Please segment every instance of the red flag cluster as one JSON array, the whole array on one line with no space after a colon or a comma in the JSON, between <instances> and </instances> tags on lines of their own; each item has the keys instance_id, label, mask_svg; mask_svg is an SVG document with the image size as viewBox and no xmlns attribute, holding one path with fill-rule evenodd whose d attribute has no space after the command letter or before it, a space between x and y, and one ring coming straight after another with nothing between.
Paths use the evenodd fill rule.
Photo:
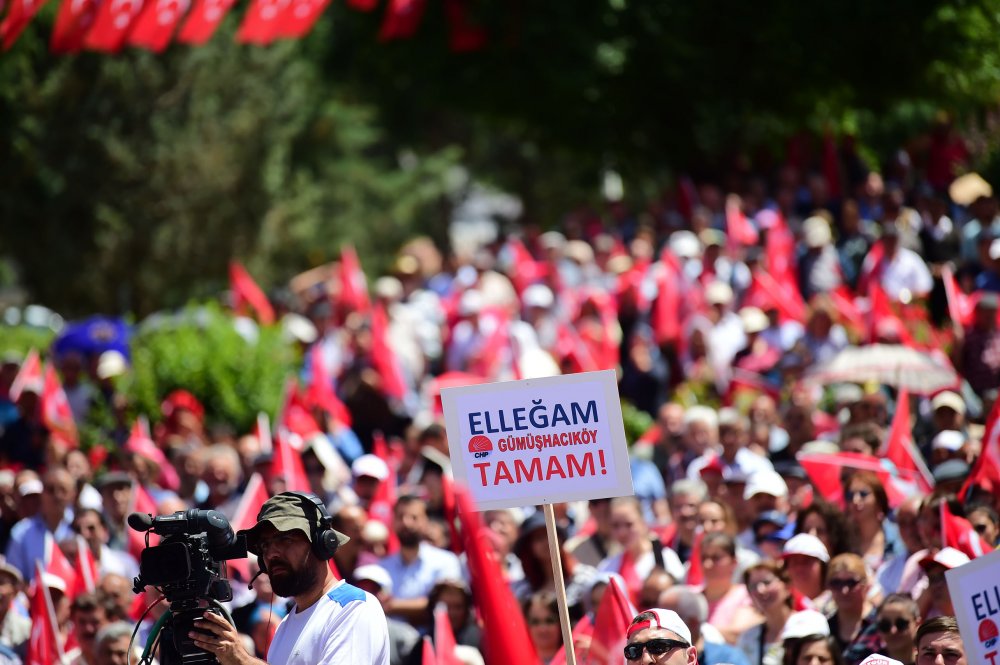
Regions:
<instances>
[{"instance_id":1,"label":"red flag cluster","mask_svg":"<svg viewBox=\"0 0 1000 665\"><path fill-rule=\"evenodd\" d=\"M51 52L62 54L75 53L85 49L115 54L127 45L158 53L164 51L175 37L181 43L197 46L207 43L236 0L172 0L62 0L50 42ZM235 38L241 43L267 45L279 39L297 39L308 35L329 4L331 0L252 0ZM487 44L487 33L470 18L469 0L446 0L445 12L450 31L449 43L454 52L478 51ZM381 41L413 38L419 30L427 0L389 0L378 36ZM0 45L5 51L10 49L47 0L14 0L0 25ZM378 0L349 0L348 5L360 11L373 11Z\"/></svg>"}]
</instances>

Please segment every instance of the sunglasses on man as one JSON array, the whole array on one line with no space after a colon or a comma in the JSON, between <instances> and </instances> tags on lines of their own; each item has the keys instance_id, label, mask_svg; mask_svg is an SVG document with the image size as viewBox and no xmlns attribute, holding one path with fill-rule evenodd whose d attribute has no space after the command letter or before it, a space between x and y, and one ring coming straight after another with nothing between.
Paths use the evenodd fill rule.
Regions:
<instances>
[{"instance_id":1,"label":"sunglasses on man","mask_svg":"<svg viewBox=\"0 0 1000 665\"><path fill-rule=\"evenodd\" d=\"M629 660L639 660L642 656L643 650L647 651L652 656L658 656L679 648L686 648L690 646L687 642L666 638L659 638L643 642L639 642L631 643L625 646L624 651L625 658Z\"/></svg>"},{"instance_id":2,"label":"sunglasses on man","mask_svg":"<svg viewBox=\"0 0 1000 665\"><path fill-rule=\"evenodd\" d=\"M877 623L877 628L880 632L889 633L893 626L895 626L896 630L900 632L908 628L911 623L909 619L899 617L894 620L886 619L880 619Z\"/></svg>"}]
</instances>

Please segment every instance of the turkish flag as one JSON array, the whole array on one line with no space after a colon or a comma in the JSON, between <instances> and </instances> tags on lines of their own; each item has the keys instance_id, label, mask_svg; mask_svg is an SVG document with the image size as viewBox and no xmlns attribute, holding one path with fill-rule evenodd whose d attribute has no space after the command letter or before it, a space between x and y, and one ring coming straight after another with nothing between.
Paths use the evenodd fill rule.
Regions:
<instances>
[{"instance_id":1,"label":"turkish flag","mask_svg":"<svg viewBox=\"0 0 1000 665\"><path fill-rule=\"evenodd\" d=\"M954 515L950 510L946 501L941 501L941 517L943 546L953 548L962 552L972 559L982 556L993 551L991 545L980 537L978 533L967 519Z\"/></svg>"},{"instance_id":2,"label":"turkish flag","mask_svg":"<svg viewBox=\"0 0 1000 665\"><path fill-rule=\"evenodd\" d=\"M439 665L430 637L424 636L422 639L422 644L421 665Z\"/></svg>"},{"instance_id":3,"label":"turkish flag","mask_svg":"<svg viewBox=\"0 0 1000 665\"><path fill-rule=\"evenodd\" d=\"M947 299L949 315L955 324L964 327L972 324L974 316L975 300L961 290L958 284L953 271L947 263L942 269L941 276Z\"/></svg>"},{"instance_id":4,"label":"turkish flag","mask_svg":"<svg viewBox=\"0 0 1000 665\"><path fill-rule=\"evenodd\" d=\"M905 500L907 493L897 480L878 458L860 453L842 452L833 454L817 453L797 454L796 458L803 467L812 483L823 498L833 504L843 506L843 488L841 481L843 469L871 471L877 475L885 488L890 505L893 509Z\"/></svg>"},{"instance_id":5,"label":"turkish flag","mask_svg":"<svg viewBox=\"0 0 1000 665\"><path fill-rule=\"evenodd\" d=\"M590 649L587 655L587 663L620 663L623 649L627 640L627 629L633 618L638 613L614 578L611 579L599 604L596 612Z\"/></svg>"},{"instance_id":6,"label":"turkish flag","mask_svg":"<svg viewBox=\"0 0 1000 665\"><path fill-rule=\"evenodd\" d=\"M0 41L4 50L9 50L31 20L47 0L14 0L5 18L0 24Z\"/></svg>"},{"instance_id":7,"label":"turkish flag","mask_svg":"<svg viewBox=\"0 0 1000 665\"><path fill-rule=\"evenodd\" d=\"M144 0L103 0L97 10L97 15L93 25L84 38L84 45L87 49L112 53L118 53L125 44L130 30L143 7Z\"/></svg>"},{"instance_id":8,"label":"turkish flag","mask_svg":"<svg viewBox=\"0 0 1000 665\"><path fill-rule=\"evenodd\" d=\"M837 314L842 317L843 321L850 327L860 334L866 330L866 325L864 315L862 314L855 301L854 296L846 286L842 285L834 290L828 293L835 307Z\"/></svg>"},{"instance_id":9,"label":"turkish flag","mask_svg":"<svg viewBox=\"0 0 1000 665\"><path fill-rule=\"evenodd\" d=\"M300 394L296 380L293 376L287 383L285 393L285 401L278 420L278 428L295 434L303 440L323 432L312 413L310 403Z\"/></svg>"},{"instance_id":10,"label":"turkish flag","mask_svg":"<svg viewBox=\"0 0 1000 665\"><path fill-rule=\"evenodd\" d=\"M775 307L778 311L780 319L785 322L789 321L804 322L806 318L806 307L801 294L795 282L787 282L781 283L773 276L761 267L753 272L750 285L744 297L744 306L756 306L765 311Z\"/></svg>"},{"instance_id":11,"label":"turkish flag","mask_svg":"<svg viewBox=\"0 0 1000 665\"><path fill-rule=\"evenodd\" d=\"M373 366L380 378L382 391L388 397L401 400L405 397L408 391L400 362L388 341L388 325L387 314L383 305L379 305L373 309L371 317L371 332L372 338L371 361Z\"/></svg>"},{"instance_id":12,"label":"turkish flag","mask_svg":"<svg viewBox=\"0 0 1000 665\"><path fill-rule=\"evenodd\" d=\"M267 297L243 266L238 262L232 261L229 268L230 286L234 300L233 306L235 311L243 313L248 305L256 311L260 323L267 325L274 323L275 319L274 311Z\"/></svg>"},{"instance_id":13,"label":"turkish flag","mask_svg":"<svg viewBox=\"0 0 1000 665\"><path fill-rule=\"evenodd\" d=\"M699 528L696 532L688 560L689 565L685 582L688 586L699 586L703 584L704 580L703 568L700 559L702 542L704 538L704 531Z\"/></svg>"},{"instance_id":14,"label":"turkish flag","mask_svg":"<svg viewBox=\"0 0 1000 665\"><path fill-rule=\"evenodd\" d=\"M190 5L190 0L148 0L135 22L127 40L130 45L141 47L156 53L161 53L168 46L178 24L187 11Z\"/></svg>"},{"instance_id":15,"label":"turkish flag","mask_svg":"<svg viewBox=\"0 0 1000 665\"><path fill-rule=\"evenodd\" d=\"M249 529L256 524L256 517L263 503L267 501L269 497L266 485L258 473L254 473L249 479L235 511L231 524L234 531ZM249 567L249 560L245 559L233 559L228 562L228 567L241 573L241 579L248 583L250 578Z\"/></svg>"},{"instance_id":16,"label":"turkish flag","mask_svg":"<svg viewBox=\"0 0 1000 665\"><path fill-rule=\"evenodd\" d=\"M311 486L308 480L300 453L294 449L289 442L288 431L279 430L273 441L274 449L271 466L271 475L275 478L282 478L285 483L285 491L312 492Z\"/></svg>"},{"instance_id":17,"label":"turkish flag","mask_svg":"<svg viewBox=\"0 0 1000 665\"><path fill-rule=\"evenodd\" d=\"M478 614L482 619L482 624L490 627L490 631L485 637L482 650L485 661L489 663L537 663L538 659L519 605L511 590L504 573L499 565L496 552L467 491L456 488L456 498L470 577L471 587L476 590L474 598Z\"/></svg>"},{"instance_id":18,"label":"turkish flag","mask_svg":"<svg viewBox=\"0 0 1000 665\"><path fill-rule=\"evenodd\" d=\"M681 278L678 265L667 257L661 256L661 260L653 267L657 289L657 295L653 301L650 317L650 323L656 344L660 346L669 343L677 343L681 333L681 296L679 284Z\"/></svg>"},{"instance_id":19,"label":"turkish flag","mask_svg":"<svg viewBox=\"0 0 1000 665\"><path fill-rule=\"evenodd\" d=\"M888 459L905 475L910 475L916 482L922 493L929 494L933 491L933 478L913 440L910 419L909 395L907 389L900 389L897 398L896 409L882 453L882 456Z\"/></svg>"},{"instance_id":20,"label":"turkish flag","mask_svg":"<svg viewBox=\"0 0 1000 665\"><path fill-rule=\"evenodd\" d=\"M455 655L456 641L446 607L441 602L434 609L434 642L436 658L438 665L461 665L462 661Z\"/></svg>"},{"instance_id":21,"label":"turkish flag","mask_svg":"<svg viewBox=\"0 0 1000 665\"><path fill-rule=\"evenodd\" d=\"M416 34L426 8L426 0L389 0L389 5L384 16L378 37L380 41L388 41L396 39L406 39L411 38Z\"/></svg>"},{"instance_id":22,"label":"turkish flag","mask_svg":"<svg viewBox=\"0 0 1000 665\"><path fill-rule=\"evenodd\" d=\"M525 289L536 281L544 270L544 266L534 259L520 238L510 237L505 244L511 258L510 277L517 293L522 294Z\"/></svg>"},{"instance_id":23,"label":"turkish flag","mask_svg":"<svg viewBox=\"0 0 1000 665\"><path fill-rule=\"evenodd\" d=\"M964 499L968 497L973 487L979 487L994 494L1000 491L1000 400L996 400L986 423L981 452L973 466L966 482L959 493L959 497Z\"/></svg>"},{"instance_id":24,"label":"turkish flag","mask_svg":"<svg viewBox=\"0 0 1000 665\"><path fill-rule=\"evenodd\" d=\"M290 0L279 23L278 36L284 38L300 38L308 34L329 4L331 0Z\"/></svg>"},{"instance_id":25,"label":"turkish flag","mask_svg":"<svg viewBox=\"0 0 1000 665\"><path fill-rule=\"evenodd\" d=\"M43 581L42 561L36 561L36 570L34 588L30 607L31 629L28 646L26 665L48 665L64 662L64 655L55 615L55 609L48 587Z\"/></svg>"},{"instance_id":26,"label":"turkish flag","mask_svg":"<svg viewBox=\"0 0 1000 665\"><path fill-rule=\"evenodd\" d=\"M68 559L50 532L46 532L45 537L45 556L46 564L45 571L58 577L64 581L70 600L74 599L73 591L77 586L77 573Z\"/></svg>"},{"instance_id":27,"label":"turkish flag","mask_svg":"<svg viewBox=\"0 0 1000 665\"><path fill-rule=\"evenodd\" d=\"M351 414L343 403L337 396L333 388L332 382L327 373L322 354L322 345L314 344L309 351L310 373L310 382L307 388L305 400L308 404L322 409L339 424L349 428L352 423Z\"/></svg>"},{"instance_id":28,"label":"turkish flag","mask_svg":"<svg viewBox=\"0 0 1000 665\"><path fill-rule=\"evenodd\" d=\"M753 246L757 244L759 239L759 233L753 224L742 211L738 197L731 195L726 199L725 212L728 242L732 246Z\"/></svg>"},{"instance_id":29,"label":"turkish flag","mask_svg":"<svg viewBox=\"0 0 1000 665\"><path fill-rule=\"evenodd\" d=\"M183 24L177 38L178 42L194 45L202 45L210 39L226 14L235 5L235 0L195 0L194 5Z\"/></svg>"},{"instance_id":30,"label":"turkish flag","mask_svg":"<svg viewBox=\"0 0 1000 665\"><path fill-rule=\"evenodd\" d=\"M98 7L98 0L63 0L58 13L50 42L50 50L54 53L60 54L77 53L83 49L85 36L92 26L96 18Z\"/></svg>"},{"instance_id":31,"label":"turkish flag","mask_svg":"<svg viewBox=\"0 0 1000 665\"><path fill-rule=\"evenodd\" d=\"M384 435L380 432L376 432L373 437L373 453L385 462L389 468L389 474L387 478L379 483L373 496L368 511L368 517L384 524L389 530L389 535L387 547L389 553L395 553L400 548L398 537L393 528L393 513L397 498L397 476L398 462L393 461L389 454Z\"/></svg>"},{"instance_id":32,"label":"turkish flag","mask_svg":"<svg viewBox=\"0 0 1000 665\"><path fill-rule=\"evenodd\" d=\"M32 348L25 357L20 366L19 370L12 383L9 392L10 400L16 402L26 388L34 389L39 395L44 383L41 362L38 352Z\"/></svg>"},{"instance_id":33,"label":"turkish flag","mask_svg":"<svg viewBox=\"0 0 1000 665\"><path fill-rule=\"evenodd\" d=\"M131 505L129 513L137 512L156 516L158 511L155 500L141 484L134 482L132 486ZM141 560L141 554L146 546L146 537L148 534L150 547L156 545L159 540L159 536L148 532L138 532L127 526L128 552L137 560Z\"/></svg>"},{"instance_id":34,"label":"turkish flag","mask_svg":"<svg viewBox=\"0 0 1000 665\"><path fill-rule=\"evenodd\" d=\"M238 42L262 45L267 45L279 38L286 8L290 5L290 0L253 0L245 15L237 34L236 38Z\"/></svg>"},{"instance_id":35,"label":"turkish flag","mask_svg":"<svg viewBox=\"0 0 1000 665\"><path fill-rule=\"evenodd\" d=\"M629 550L625 550L622 554L619 571L626 587L625 591L633 602L638 599L643 583L643 579L639 576L635 567L635 557Z\"/></svg>"},{"instance_id":36,"label":"turkish flag","mask_svg":"<svg viewBox=\"0 0 1000 665\"><path fill-rule=\"evenodd\" d=\"M56 372L53 366L47 365L45 369L43 389L40 402L41 406L43 422L50 432L51 436L65 448L76 448L79 443L78 433L67 397Z\"/></svg>"},{"instance_id":37,"label":"turkish flag","mask_svg":"<svg viewBox=\"0 0 1000 665\"><path fill-rule=\"evenodd\" d=\"M371 308L366 277L355 249L351 244L345 244L341 250L341 260L338 271L340 291L337 303L347 312L354 312L367 313Z\"/></svg>"},{"instance_id":38,"label":"turkish flag","mask_svg":"<svg viewBox=\"0 0 1000 665\"><path fill-rule=\"evenodd\" d=\"M76 586L70 589L70 597L74 598L81 593L94 591L99 577L99 568L86 541L78 534L76 538L77 549L76 562Z\"/></svg>"}]
</instances>

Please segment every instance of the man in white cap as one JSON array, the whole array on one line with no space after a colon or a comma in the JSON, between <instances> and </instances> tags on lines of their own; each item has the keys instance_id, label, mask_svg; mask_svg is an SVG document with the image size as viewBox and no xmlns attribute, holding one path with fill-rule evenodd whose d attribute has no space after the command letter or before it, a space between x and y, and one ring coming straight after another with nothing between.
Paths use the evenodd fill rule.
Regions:
<instances>
[{"instance_id":1,"label":"man in white cap","mask_svg":"<svg viewBox=\"0 0 1000 665\"><path fill-rule=\"evenodd\" d=\"M624 652L627 663L631 664L682 665L698 665L698 652L692 641L691 631L678 614L671 610L657 608L644 611L635 616L627 630Z\"/></svg>"},{"instance_id":2,"label":"man in white cap","mask_svg":"<svg viewBox=\"0 0 1000 665\"><path fill-rule=\"evenodd\" d=\"M72 538L74 534L71 526L73 514L72 508L76 499L76 484L69 472L61 468L52 468L42 478L43 489L39 513L33 517L22 519L13 527L7 549L6 556L9 563L17 568L26 582L30 582L34 577L34 565L36 560L45 560L45 546L47 534L51 534L56 542Z\"/></svg>"},{"instance_id":3,"label":"man in white cap","mask_svg":"<svg viewBox=\"0 0 1000 665\"><path fill-rule=\"evenodd\" d=\"M784 543L782 555L785 567L788 572L792 586L810 600L814 600L824 594L824 585L826 566L830 560L828 551L824 544L814 535L810 533L799 533Z\"/></svg>"},{"instance_id":4,"label":"man in white cap","mask_svg":"<svg viewBox=\"0 0 1000 665\"><path fill-rule=\"evenodd\" d=\"M927 575L928 585L927 589L918 600L922 617L931 618L944 615L949 616L956 614L945 578L945 571L964 565L970 561L969 557L964 553L952 547L945 547L933 554L926 556L919 564Z\"/></svg>"},{"instance_id":5,"label":"man in white cap","mask_svg":"<svg viewBox=\"0 0 1000 665\"><path fill-rule=\"evenodd\" d=\"M385 461L373 454L364 454L356 459L351 467L353 478L353 489L359 500L362 507L368 510L378 490L380 484L388 479L390 471Z\"/></svg>"},{"instance_id":6,"label":"man in white cap","mask_svg":"<svg viewBox=\"0 0 1000 665\"><path fill-rule=\"evenodd\" d=\"M939 393L931 400L932 418L934 432L951 431L964 431L965 427L966 406L963 398L958 394L952 391L944 391Z\"/></svg>"},{"instance_id":7,"label":"man in white cap","mask_svg":"<svg viewBox=\"0 0 1000 665\"><path fill-rule=\"evenodd\" d=\"M767 511L778 511L787 515L789 509L787 485L782 477L772 469L759 469L748 477L742 497L747 504L751 525L758 516ZM746 547L760 554L756 548L755 535L752 528L747 527L739 536L740 543Z\"/></svg>"},{"instance_id":8,"label":"man in white cap","mask_svg":"<svg viewBox=\"0 0 1000 665\"><path fill-rule=\"evenodd\" d=\"M810 300L816 293L828 293L841 285L839 256L832 242L832 234L829 221L822 216L811 216L802 223L802 236L807 251L799 261L800 288L805 300Z\"/></svg>"}]
</instances>

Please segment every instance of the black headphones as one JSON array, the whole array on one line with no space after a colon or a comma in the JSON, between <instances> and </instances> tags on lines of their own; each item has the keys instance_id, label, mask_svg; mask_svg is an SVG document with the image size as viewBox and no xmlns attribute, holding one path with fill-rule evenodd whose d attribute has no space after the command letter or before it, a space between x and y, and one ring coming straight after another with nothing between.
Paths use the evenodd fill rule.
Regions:
<instances>
[{"instance_id":1,"label":"black headphones","mask_svg":"<svg viewBox=\"0 0 1000 665\"><path fill-rule=\"evenodd\" d=\"M312 511L317 519L310 521L312 525L310 536L312 551L318 558L325 561L331 559L339 546L337 534L332 526L332 518L322 500L314 494L294 491L287 491L280 494L294 497L299 500L306 512ZM258 567L261 572L266 572L263 557L258 557Z\"/></svg>"}]
</instances>

